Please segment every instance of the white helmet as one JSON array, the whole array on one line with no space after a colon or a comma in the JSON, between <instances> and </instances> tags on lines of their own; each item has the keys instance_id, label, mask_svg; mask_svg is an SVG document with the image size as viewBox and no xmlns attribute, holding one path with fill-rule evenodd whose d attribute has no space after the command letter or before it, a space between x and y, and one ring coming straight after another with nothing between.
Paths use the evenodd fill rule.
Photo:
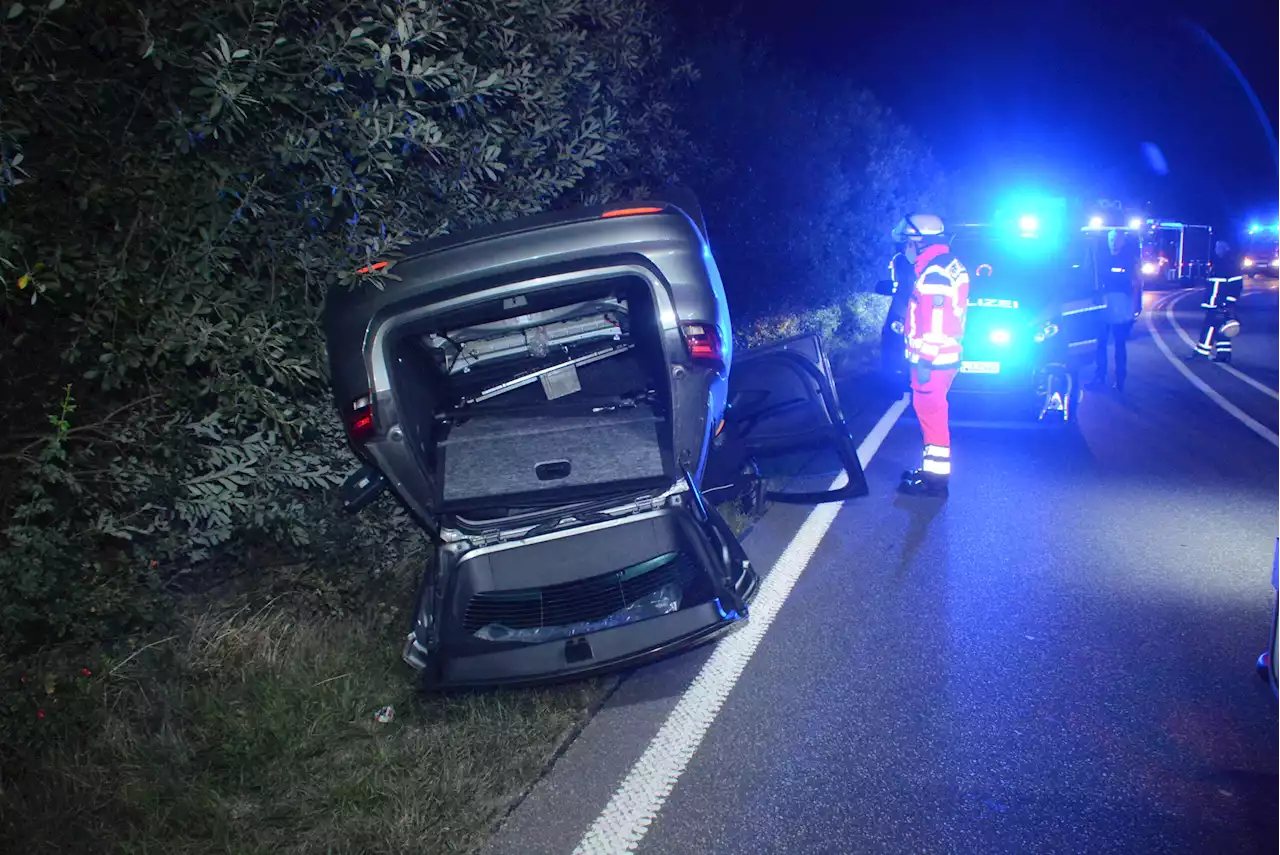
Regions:
<instances>
[{"instance_id":1,"label":"white helmet","mask_svg":"<svg viewBox=\"0 0 1280 855\"><path fill-rule=\"evenodd\" d=\"M944 225L942 220L938 215L921 213L909 215L903 218L893 230L892 235L893 240L897 243L920 241L926 238L942 236L944 229Z\"/></svg>"}]
</instances>

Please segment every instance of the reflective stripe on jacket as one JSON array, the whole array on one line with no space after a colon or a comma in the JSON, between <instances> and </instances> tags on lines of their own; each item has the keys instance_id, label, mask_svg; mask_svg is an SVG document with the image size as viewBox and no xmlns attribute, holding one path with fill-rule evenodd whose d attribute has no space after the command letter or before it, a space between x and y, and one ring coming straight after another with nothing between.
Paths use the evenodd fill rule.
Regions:
<instances>
[{"instance_id":1,"label":"reflective stripe on jacket","mask_svg":"<svg viewBox=\"0 0 1280 855\"><path fill-rule=\"evenodd\" d=\"M958 364L962 357L962 342L968 302L969 276L961 262L951 254L947 245L937 245L925 249L915 261L916 280L907 313L906 338L908 360L913 363L926 362L938 367Z\"/></svg>"},{"instance_id":2,"label":"reflective stripe on jacket","mask_svg":"<svg viewBox=\"0 0 1280 855\"><path fill-rule=\"evenodd\" d=\"M1221 309L1237 301L1242 294L1243 288L1243 275L1226 278L1213 277L1209 279L1206 297L1206 301L1201 304L1204 309Z\"/></svg>"}]
</instances>

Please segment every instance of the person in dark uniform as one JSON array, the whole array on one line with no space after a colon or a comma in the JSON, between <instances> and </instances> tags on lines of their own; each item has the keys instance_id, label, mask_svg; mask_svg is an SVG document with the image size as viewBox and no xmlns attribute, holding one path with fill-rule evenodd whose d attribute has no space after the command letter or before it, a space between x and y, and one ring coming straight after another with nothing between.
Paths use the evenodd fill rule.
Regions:
<instances>
[{"instance_id":1,"label":"person in dark uniform","mask_svg":"<svg viewBox=\"0 0 1280 855\"><path fill-rule=\"evenodd\" d=\"M890 278L893 283L893 293L882 331L881 344L881 356L882 370L896 391L905 392L909 387L908 366L904 333L906 315L915 281L914 266L905 254L906 244L897 244L889 266Z\"/></svg>"},{"instance_id":2,"label":"person in dark uniform","mask_svg":"<svg viewBox=\"0 0 1280 855\"><path fill-rule=\"evenodd\" d=\"M1108 344L1114 343L1115 364L1114 387L1118 392L1123 392L1127 376L1127 343L1141 306L1140 253L1136 237L1131 237L1119 229L1112 229L1108 235L1106 254L1097 254L1098 276L1105 301L1103 313L1105 323L1097 342L1096 369L1093 385L1105 386L1108 373Z\"/></svg>"},{"instance_id":3,"label":"person in dark uniform","mask_svg":"<svg viewBox=\"0 0 1280 855\"><path fill-rule=\"evenodd\" d=\"M1240 258L1225 241L1220 240L1215 243L1215 255L1210 276L1207 283L1206 298L1201 305L1206 311L1192 358L1212 358L1217 362L1231 363L1232 339L1239 329L1239 323L1235 316L1235 305L1242 294L1244 280Z\"/></svg>"}]
</instances>

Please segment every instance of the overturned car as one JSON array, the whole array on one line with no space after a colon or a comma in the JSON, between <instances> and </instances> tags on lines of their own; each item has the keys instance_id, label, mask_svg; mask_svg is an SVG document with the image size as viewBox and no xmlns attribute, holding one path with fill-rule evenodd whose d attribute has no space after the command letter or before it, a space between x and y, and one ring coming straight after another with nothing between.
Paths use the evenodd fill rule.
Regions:
<instances>
[{"instance_id":1,"label":"overturned car","mask_svg":"<svg viewBox=\"0 0 1280 855\"><path fill-rule=\"evenodd\" d=\"M543 681L635 663L709 639L745 617L759 578L734 534L700 490L710 444L727 420L732 339L723 290L695 204L656 202L539 215L426 242L393 263L371 265L356 288L334 288L323 312L334 397L362 466L343 487L343 504L357 512L388 488L432 537L436 553L422 579L404 657L430 686L473 686Z\"/></svg>"}]
</instances>

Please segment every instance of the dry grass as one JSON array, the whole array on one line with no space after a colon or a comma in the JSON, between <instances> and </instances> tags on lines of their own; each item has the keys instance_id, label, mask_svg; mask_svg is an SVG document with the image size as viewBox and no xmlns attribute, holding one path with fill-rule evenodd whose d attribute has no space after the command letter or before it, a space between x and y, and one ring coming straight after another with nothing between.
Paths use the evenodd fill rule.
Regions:
<instances>
[{"instance_id":1,"label":"dry grass","mask_svg":"<svg viewBox=\"0 0 1280 855\"><path fill-rule=\"evenodd\" d=\"M611 683L601 680L544 691L499 692L447 698L418 696L394 653L395 639L351 620L305 619L275 604L229 614L205 613L189 620L178 636L142 652L102 679L93 713L72 739L54 741L15 773L12 763L0 799L0 852L112 851L128 853L281 852L471 852L508 807L538 778L557 751L606 695ZM389 703L396 709L392 724L375 724L373 711Z\"/></svg>"},{"instance_id":2,"label":"dry grass","mask_svg":"<svg viewBox=\"0 0 1280 855\"><path fill-rule=\"evenodd\" d=\"M488 692L446 697L419 694L398 655L409 597L363 588L367 602L356 617L327 617L292 594L251 606L215 606L178 618L167 630L137 641L126 654L62 653L24 662L26 680L0 655L0 749L0 853L272 853L470 853L477 850L497 821L528 791L617 683L614 677L550 689ZM373 712L387 704L396 710L391 724L376 724ZM740 534L753 520L721 507Z\"/></svg>"}]
</instances>

